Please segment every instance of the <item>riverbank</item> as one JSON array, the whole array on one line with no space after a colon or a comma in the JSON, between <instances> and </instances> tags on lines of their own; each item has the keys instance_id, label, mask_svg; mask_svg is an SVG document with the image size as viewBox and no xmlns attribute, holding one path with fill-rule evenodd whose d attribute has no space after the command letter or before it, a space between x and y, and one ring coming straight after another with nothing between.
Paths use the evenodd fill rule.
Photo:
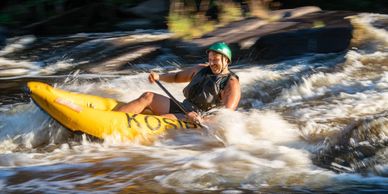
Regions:
<instances>
[{"instance_id":1,"label":"riverbank","mask_svg":"<svg viewBox=\"0 0 388 194\"><path fill-rule=\"evenodd\" d=\"M23 98L22 86L26 82L20 81L20 77L25 77L58 76L66 75L74 73L74 66L81 74L126 74L131 69L142 64L154 64L162 66L175 66L185 64L201 63L206 61L205 50L211 44L218 41L224 41L231 46L233 53L232 65L245 64L258 64L262 65L307 54L322 53L339 53L344 52L349 48L352 37L353 28L347 17L356 14L352 12L338 11L323 11L316 7L303 7L299 8L274 11L269 14L273 21L252 17L230 23L198 38L188 40L178 38L167 30L147 30L125 31L109 33L80 33L67 36L21 36L9 39L6 47L1 51L2 63L0 70L0 76L4 81L1 87L6 100L12 102L19 97Z\"/></svg>"},{"instance_id":2,"label":"riverbank","mask_svg":"<svg viewBox=\"0 0 388 194\"><path fill-rule=\"evenodd\" d=\"M317 7L299 7L301 8L273 11L268 13L268 17L273 19L263 19L256 17L250 17L227 24L197 38L191 39L181 39L173 34L154 40L149 40L145 43L140 40L134 40L131 36L119 35L114 39L108 40L101 44L94 47L88 47L89 51L85 50L71 52L77 55L82 55L86 53L93 55L92 51L97 51L107 46L113 49L120 49L126 47L119 56L107 55L90 57L89 63L93 64L97 61L120 61L124 63L132 63L140 59L146 62L154 61L154 57L158 53L168 50L174 54L190 63L196 63L200 61L206 48L214 42L221 41L228 43L232 48L233 52L236 57L234 62L246 59L257 62L274 61L308 53L321 53L340 52L346 50L349 46L352 35L352 26L347 18L345 17L358 14L357 13L345 11L323 11ZM4 57L15 60L26 58L25 56L30 56L30 52L40 56L44 55L44 51L40 52L30 48L39 47L45 37L41 38L37 37L38 40L11 54L2 54ZM70 46L81 43L88 40L83 38L82 34L59 39L66 40L69 43L60 43ZM139 54L134 57L123 57L126 52L134 53L138 46L143 46L142 51L138 51ZM136 34L136 31L132 33L127 32L121 34ZM48 47L47 49L51 50L55 48ZM145 31L137 29L138 32ZM144 50L147 45L149 49ZM57 39L54 36L51 40ZM288 45L286 48L282 45Z\"/></svg>"}]
</instances>

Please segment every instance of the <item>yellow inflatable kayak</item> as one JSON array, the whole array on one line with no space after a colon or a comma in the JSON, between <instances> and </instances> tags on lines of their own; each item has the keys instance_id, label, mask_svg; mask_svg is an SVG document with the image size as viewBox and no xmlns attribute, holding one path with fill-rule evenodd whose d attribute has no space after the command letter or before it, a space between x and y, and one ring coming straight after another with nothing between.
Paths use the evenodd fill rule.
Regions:
<instances>
[{"instance_id":1,"label":"yellow inflatable kayak","mask_svg":"<svg viewBox=\"0 0 388 194\"><path fill-rule=\"evenodd\" d=\"M117 112L112 110L119 102L113 99L90 95L76 93L54 88L47 84L39 82L28 82L28 87L31 93L31 96L35 103L61 124L73 131L80 131L98 138L103 139L109 136L119 136L121 140L132 140L140 138L139 140L152 139L155 135L159 135L170 129L191 128L197 128L194 124L184 121L165 118L158 116Z\"/></svg>"}]
</instances>

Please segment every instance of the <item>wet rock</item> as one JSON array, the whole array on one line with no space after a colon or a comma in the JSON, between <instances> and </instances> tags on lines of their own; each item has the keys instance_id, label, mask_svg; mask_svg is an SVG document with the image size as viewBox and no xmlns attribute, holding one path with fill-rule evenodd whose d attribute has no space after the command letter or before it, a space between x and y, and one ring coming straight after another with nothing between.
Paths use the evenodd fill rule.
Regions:
<instances>
[{"instance_id":1,"label":"wet rock","mask_svg":"<svg viewBox=\"0 0 388 194\"><path fill-rule=\"evenodd\" d=\"M103 72L116 71L125 69L126 65L128 67L132 63L136 63L136 60L148 58L150 58L157 55L160 48L159 46L151 45L147 46L136 47L127 52L121 53L121 54L105 60L103 61L99 61L98 64L100 65L89 65L88 68L83 68L89 72L94 73L99 73Z\"/></svg>"},{"instance_id":2,"label":"wet rock","mask_svg":"<svg viewBox=\"0 0 388 194\"><path fill-rule=\"evenodd\" d=\"M171 38L172 34L164 30L144 30L143 31L116 33L76 34L78 35L63 37L42 37L38 38L27 47L5 55L8 59L0 62L4 63L0 69L0 77L28 76L33 74L46 75L71 73L75 67L87 72L100 73L105 73L109 70L118 71L129 67L133 64L150 62L159 54L162 43L167 39ZM39 63L32 63L28 61L39 61ZM12 42L18 42L18 38ZM14 62L20 60L22 62ZM22 61L27 59L27 62ZM10 64L7 64L8 60Z\"/></svg>"},{"instance_id":3,"label":"wet rock","mask_svg":"<svg viewBox=\"0 0 388 194\"><path fill-rule=\"evenodd\" d=\"M131 18L126 21L121 22L116 25L117 30L125 30L148 29L163 29L167 28L166 21L169 11L169 4L170 4L168 0L150 0L139 3L137 6L124 6L119 8L120 14L128 16Z\"/></svg>"},{"instance_id":4,"label":"wet rock","mask_svg":"<svg viewBox=\"0 0 388 194\"><path fill-rule=\"evenodd\" d=\"M209 33L200 38L189 41L179 41L181 40L174 41L169 44L178 55L183 56L188 60L192 59L194 60L198 58L198 56L204 56L206 49L213 43L222 41L228 43L231 48L233 52L233 56L240 56L243 51L249 50L254 43L261 37L267 34L273 33L295 25L295 22L278 22L268 23L258 18L249 18L244 20L232 23L226 26Z\"/></svg>"},{"instance_id":5,"label":"wet rock","mask_svg":"<svg viewBox=\"0 0 388 194\"><path fill-rule=\"evenodd\" d=\"M325 53L338 52L348 49L352 35L352 25L345 17L356 13L341 11L318 11L318 9L304 10L302 8L299 14L297 10L277 11L274 15L283 15L281 20L274 22L269 22L255 18L250 18L240 21L234 22L224 27L218 29L200 38L189 41L179 41L172 42L169 46L178 48L174 50L177 54L193 60L198 59L198 55L203 56L206 49L212 44L219 41L227 42L230 45L235 57L234 59L238 61L239 57L250 60L247 62L263 62L280 60L288 57L292 57L308 53Z\"/></svg>"},{"instance_id":6,"label":"wet rock","mask_svg":"<svg viewBox=\"0 0 388 194\"><path fill-rule=\"evenodd\" d=\"M329 10L348 10L360 12L367 12L380 13L384 14L388 13L388 2L383 0L362 0L358 1L356 0L336 2L337 1L323 0L314 1L308 0L275 0L281 8L289 8L298 7L306 5L312 5L321 7L322 9Z\"/></svg>"},{"instance_id":7,"label":"wet rock","mask_svg":"<svg viewBox=\"0 0 388 194\"><path fill-rule=\"evenodd\" d=\"M364 119L358 120L351 123L339 133L337 137L327 142L325 147L317 152L313 158L313 161L316 165L333 170L337 172L367 172L369 168L371 168L377 164L385 163L384 151L388 144L388 140L386 137L386 126L388 126L388 111L370 116Z\"/></svg>"},{"instance_id":8,"label":"wet rock","mask_svg":"<svg viewBox=\"0 0 388 194\"><path fill-rule=\"evenodd\" d=\"M115 26L116 29L121 30L129 31L139 29L145 29L154 28L154 23L151 21L153 20L145 19L131 19L133 20L123 21L125 22L120 22L117 24Z\"/></svg>"},{"instance_id":9,"label":"wet rock","mask_svg":"<svg viewBox=\"0 0 388 194\"><path fill-rule=\"evenodd\" d=\"M166 15L168 14L169 8L169 4L170 4L168 0L149 0L143 2L138 5L137 6L126 9L126 12L145 18L156 19L161 19L161 16Z\"/></svg>"},{"instance_id":10,"label":"wet rock","mask_svg":"<svg viewBox=\"0 0 388 194\"><path fill-rule=\"evenodd\" d=\"M253 45L249 53L254 60L263 61L280 59L300 55L307 53L323 53L340 52L347 49L350 43L352 36L352 24L344 17L355 14L353 12L321 11L294 18L283 20L285 22L296 22L296 25L283 31L263 36Z\"/></svg>"},{"instance_id":11,"label":"wet rock","mask_svg":"<svg viewBox=\"0 0 388 194\"><path fill-rule=\"evenodd\" d=\"M259 61L268 60L270 61L300 55L307 53L329 53L342 51L348 48L352 36L352 28L350 27L328 27L294 30L266 35L261 38L252 46L249 54L254 59Z\"/></svg>"},{"instance_id":12,"label":"wet rock","mask_svg":"<svg viewBox=\"0 0 388 194\"><path fill-rule=\"evenodd\" d=\"M311 13L322 11L319 7L313 6L304 6L306 7L301 7L293 9L285 9L273 11L271 12L270 17L280 18L284 19L289 18L293 18L297 17Z\"/></svg>"},{"instance_id":13,"label":"wet rock","mask_svg":"<svg viewBox=\"0 0 388 194\"><path fill-rule=\"evenodd\" d=\"M376 152L376 148L369 143L368 141L363 141L365 142L361 142L357 145L357 149L361 152L359 153L362 153L362 156L366 157L370 157L374 155Z\"/></svg>"},{"instance_id":14,"label":"wet rock","mask_svg":"<svg viewBox=\"0 0 388 194\"><path fill-rule=\"evenodd\" d=\"M82 65L82 69L88 72L97 73L122 70L129 67L132 64L138 63L140 60L143 64L148 60L152 60L160 51L162 43L167 39L171 37L171 34L165 33L160 34L155 32L154 34L143 35L141 34L135 34L113 38L106 39L97 41L93 40L82 44L73 49L72 53L74 53L73 58L83 59L79 61L86 61L88 62Z\"/></svg>"},{"instance_id":15,"label":"wet rock","mask_svg":"<svg viewBox=\"0 0 388 194\"><path fill-rule=\"evenodd\" d=\"M0 26L0 49L4 47L6 44L7 31L5 27Z\"/></svg>"}]
</instances>

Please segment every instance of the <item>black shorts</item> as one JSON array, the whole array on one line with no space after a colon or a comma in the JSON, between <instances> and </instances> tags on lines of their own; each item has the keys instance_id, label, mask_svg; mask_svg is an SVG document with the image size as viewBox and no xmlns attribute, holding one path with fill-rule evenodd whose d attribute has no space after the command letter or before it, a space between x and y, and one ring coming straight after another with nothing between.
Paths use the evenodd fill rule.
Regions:
<instances>
[{"instance_id":1,"label":"black shorts","mask_svg":"<svg viewBox=\"0 0 388 194\"><path fill-rule=\"evenodd\" d=\"M195 111L196 112L200 112L200 109L199 109L194 105L188 101L186 100L185 100L181 103L180 103L184 108L187 112ZM170 99L170 106L169 113L176 114L180 113L183 114L184 114L184 113L174 101Z\"/></svg>"}]
</instances>

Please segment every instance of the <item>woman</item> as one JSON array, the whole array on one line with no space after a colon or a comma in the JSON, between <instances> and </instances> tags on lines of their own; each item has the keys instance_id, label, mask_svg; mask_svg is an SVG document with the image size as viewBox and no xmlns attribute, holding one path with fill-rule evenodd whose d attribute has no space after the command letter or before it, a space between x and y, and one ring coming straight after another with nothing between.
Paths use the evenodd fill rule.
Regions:
<instances>
[{"instance_id":1,"label":"woman","mask_svg":"<svg viewBox=\"0 0 388 194\"><path fill-rule=\"evenodd\" d=\"M238 76L231 72L228 67L231 62L232 56L230 48L223 42L212 44L207 51L208 57L208 64L200 64L193 67L187 68L175 73L159 74L151 72L148 78L151 83L155 83L155 80L160 80L165 82L174 83L190 82L183 90L185 98L182 104L188 112L186 116L191 122L197 122L201 120L198 113L203 111L207 111L213 108L220 107L224 107L232 110L236 110L241 96L240 86ZM151 92L145 92L137 99L121 106L117 110L122 112L141 113L146 109L151 110L153 114L175 119L182 118L184 115L177 105L169 98L165 96Z\"/></svg>"}]
</instances>

